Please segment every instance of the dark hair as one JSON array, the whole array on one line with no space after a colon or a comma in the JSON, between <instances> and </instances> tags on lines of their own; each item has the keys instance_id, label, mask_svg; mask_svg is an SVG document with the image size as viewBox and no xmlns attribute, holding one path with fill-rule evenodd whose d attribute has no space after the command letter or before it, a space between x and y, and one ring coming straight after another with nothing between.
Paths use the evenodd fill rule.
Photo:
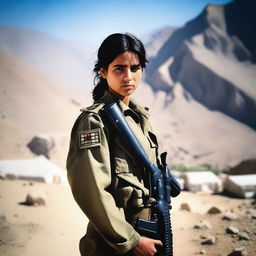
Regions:
<instances>
[{"instance_id":1,"label":"dark hair","mask_svg":"<svg viewBox=\"0 0 256 256\"><path fill-rule=\"evenodd\" d=\"M133 35L128 33L123 34L119 33L115 33L110 35L104 40L99 48L98 53L98 59L95 64L93 71L95 72L94 83L95 86L92 93L93 99L95 102L103 96L105 91L108 89L108 85L106 79L102 78L99 73L100 69L103 68L107 69L109 65L118 55L128 51L135 53L138 57L142 68L145 68L148 61L146 58L146 54L145 49L142 42L137 38Z\"/></svg>"}]
</instances>

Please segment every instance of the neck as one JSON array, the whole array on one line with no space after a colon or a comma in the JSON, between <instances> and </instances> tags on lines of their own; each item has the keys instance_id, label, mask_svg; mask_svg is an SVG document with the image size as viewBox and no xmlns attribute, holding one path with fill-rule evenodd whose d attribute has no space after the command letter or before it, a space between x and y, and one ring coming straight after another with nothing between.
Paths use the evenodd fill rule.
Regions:
<instances>
[{"instance_id":1,"label":"neck","mask_svg":"<svg viewBox=\"0 0 256 256\"><path fill-rule=\"evenodd\" d=\"M109 87L109 91L114 95L118 97L122 102L128 106L129 106L130 98L130 96L123 96L118 94L110 88Z\"/></svg>"},{"instance_id":2,"label":"neck","mask_svg":"<svg viewBox=\"0 0 256 256\"><path fill-rule=\"evenodd\" d=\"M122 102L128 106L129 106L130 98L129 96L122 96L122 98L120 98Z\"/></svg>"}]
</instances>

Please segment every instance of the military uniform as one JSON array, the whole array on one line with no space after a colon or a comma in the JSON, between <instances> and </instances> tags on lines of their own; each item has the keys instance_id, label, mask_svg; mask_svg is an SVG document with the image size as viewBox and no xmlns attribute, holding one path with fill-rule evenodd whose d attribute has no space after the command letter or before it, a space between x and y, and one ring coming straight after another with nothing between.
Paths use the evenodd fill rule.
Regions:
<instances>
[{"instance_id":1,"label":"military uniform","mask_svg":"<svg viewBox=\"0 0 256 256\"><path fill-rule=\"evenodd\" d=\"M114 132L112 127L104 117L102 110L105 104L112 102L113 100L118 101L120 108L124 115L126 120L146 152L152 162L156 164L157 154L157 141L155 136L152 132L148 119L149 114L147 110L130 101L129 107L119 100L113 95L107 91L101 99L92 106L88 108L82 109L82 113L75 122L71 135L70 147L67 162L68 179L72 190L73 195L76 201L89 220L86 234L80 241L80 252L82 256L93 256L132 255L131 250L135 247L139 240L139 235L134 228L137 217L146 219L150 219L149 205L151 200L145 179L147 175L141 165L136 162L131 153L125 146L119 135Z\"/></svg>"}]
</instances>

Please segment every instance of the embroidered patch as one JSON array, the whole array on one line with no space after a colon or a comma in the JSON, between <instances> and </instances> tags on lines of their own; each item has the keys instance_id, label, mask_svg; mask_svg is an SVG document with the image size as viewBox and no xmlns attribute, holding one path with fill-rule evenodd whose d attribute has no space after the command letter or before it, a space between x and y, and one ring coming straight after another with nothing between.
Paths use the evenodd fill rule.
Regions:
<instances>
[{"instance_id":1,"label":"embroidered patch","mask_svg":"<svg viewBox=\"0 0 256 256\"><path fill-rule=\"evenodd\" d=\"M84 131L80 131L79 134L79 144L80 148L86 148L95 147L100 145L100 128L98 128L96 129L88 130Z\"/></svg>"}]
</instances>

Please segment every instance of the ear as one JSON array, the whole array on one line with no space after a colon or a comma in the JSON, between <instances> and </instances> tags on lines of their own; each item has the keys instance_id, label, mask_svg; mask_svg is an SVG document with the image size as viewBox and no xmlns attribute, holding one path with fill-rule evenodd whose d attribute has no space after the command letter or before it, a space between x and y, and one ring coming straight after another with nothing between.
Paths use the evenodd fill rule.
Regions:
<instances>
[{"instance_id":1,"label":"ear","mask_svg":"<svg viewBox=\"0 0 256 256\"><path fill-rule=\"evenodd\" d=\"M105 80L107 76L107 72L106 69L102 67L101 69L100 67L100 74Z\"/></svg>"}]
</instances>

